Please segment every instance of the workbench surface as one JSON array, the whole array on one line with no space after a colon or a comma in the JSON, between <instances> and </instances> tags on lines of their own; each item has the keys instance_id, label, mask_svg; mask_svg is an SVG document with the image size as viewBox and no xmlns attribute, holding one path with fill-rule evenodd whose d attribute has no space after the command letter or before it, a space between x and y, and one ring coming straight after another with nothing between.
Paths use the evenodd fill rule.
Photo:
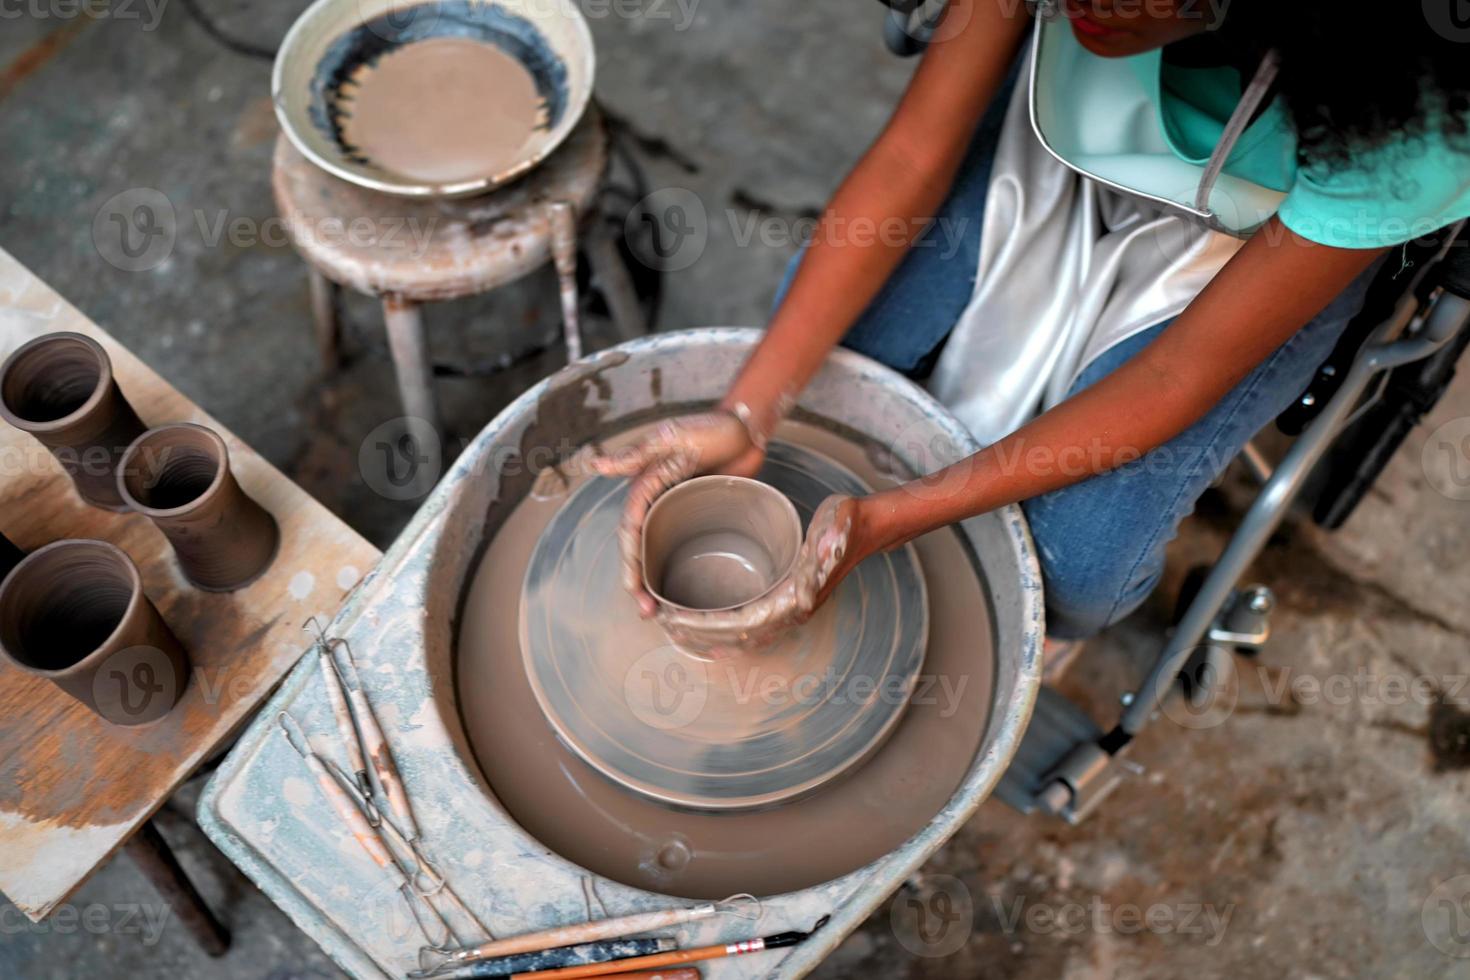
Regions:
<instances>
[{"instance_id":1,"label":"workbench surface","mask_svg":"<svg viewBox=\"0 0 1470 980\"><path fill-rule=\"evenodd\" d=\"M167 541L144 516L106 512L82 503L64 472L34 438L8 426L0 427L0 531L26 551L65 537L99 538L121 546L139 566L147 593L191 655L195 669L183 699L165 719L133 729L109 724L47 682L0 663L0 889L34 921L43 918L94 872L202 764L223 748L310 645L302 626L311 615L329 621L348 592L376 566L381 553L0 249L0 358L33 337L59 330L91 335L108 351L121 390L147 426L188 420L212 427L225 439L239 483L274 515L282 529L281 550L266 575L236 593L210 594L191 587L182 576Z\"/></svg>"}]
</instances>

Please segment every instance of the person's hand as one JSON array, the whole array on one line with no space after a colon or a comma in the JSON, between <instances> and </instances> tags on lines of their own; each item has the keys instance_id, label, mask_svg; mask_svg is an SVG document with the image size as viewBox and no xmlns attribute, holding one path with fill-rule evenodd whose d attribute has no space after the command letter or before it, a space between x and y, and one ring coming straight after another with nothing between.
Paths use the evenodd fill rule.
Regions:
<instances>
[{"instance_id":1,"label":"person's hand","mask_svg":"<svg viewBox=\"0 0 1470 980\"><path fill-rule=\"evenodd\" d=\"M732 412L721 409L710 412L673 418L660 423L651 435L634 446L592 459L591 466L603 476L627 476L633 478L619 530L625 588L634 596L645 619L654 615L657 603L644 587L641 551L644 522L653 502L671 487L695 475L715 473L753 477L764 461L764 448L757 446L744 422Z\"/></svg>"},{"instance_id":2,"label":"person's hand","mask_svg":"<svg viewBox=\"0 0 1470 980\"><path fill-rule=\"evenodd\" d=\"M787 630L806 622L848 573L875 549L869 543L860 499L834 494L823 501L813 516L799 554L790 574L762 597L736 609L710 612L659 610L658 621L675 643L720 657L767 644Z\"/></svg>"}]
</instances>

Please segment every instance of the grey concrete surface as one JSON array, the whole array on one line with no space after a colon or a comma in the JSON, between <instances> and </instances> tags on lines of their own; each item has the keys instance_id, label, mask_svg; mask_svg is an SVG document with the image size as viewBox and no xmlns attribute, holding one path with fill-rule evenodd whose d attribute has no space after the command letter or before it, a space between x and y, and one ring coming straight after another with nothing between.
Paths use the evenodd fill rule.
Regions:
<instances>
[{"instance_id":1,"label":"grey concrete surface","mask_svg":"<svg viewBox=\"0 0 1470 980\"><path fill-rule=\"evenodd\" d=\"M1470 405L1470 382L1461 379L1344 530L1330 536L1302 521L1285 528L1254 572L1282 598L1272 644L1255 659L1237 659L1205 712L1171 712L1140 739L1133 758L1147 768L1084 827L1023 818L992 802L818 972L821 977L1470 977L1470 843L1467 838L1466 702L1470 702L1469 481L1452 467ZM304 274L292 251L255 235L273 214L267 173L275 129L267 95L268 65L220 49L171 0L113 2L114 17L87 17L62 0L7 5L0 31L0 243L365 534L385 545L415 506L373 494L358 471L358 449L372 428L398 414L380 321L371 300L349 302L346 368L323 378L314 359ZM633 150L655 188L684 188L697 196L709 244L695 263L667 276L659 328L761 322L789 254L791 223L814 212L881 124L911 69L881 48L877 5L861 0L652 0L615 4L587 1L600 56L598 96L631 130ZM169 803L159 822L236 938L231 953L213 962L198 952L125 857L116 859L80 890L62 917L34 927L0 903L0 977L335 977L333 965L211 847L189 821L196 785ZM1065 686L1106 723L1160 636L1183 571L1218 550L1248 496L1233 477L1174 542L1169 580L1151 605L1089 647ZM553 280L546 273L493 295L432 308L428 317L435 361L446 366L495 364L553 342L559 324ZM104 261L93 238L94 219L116 195L139 187L163 191L179 220L172 255L155 271L129 273ZM532 380L562 363L555 347L500 374L445 378L438 384L453 438L468 438ZM273 45L305 4L199 0L234 35ZM241 225L215 239L221 217Z\"/></svg>"}]
</instances>

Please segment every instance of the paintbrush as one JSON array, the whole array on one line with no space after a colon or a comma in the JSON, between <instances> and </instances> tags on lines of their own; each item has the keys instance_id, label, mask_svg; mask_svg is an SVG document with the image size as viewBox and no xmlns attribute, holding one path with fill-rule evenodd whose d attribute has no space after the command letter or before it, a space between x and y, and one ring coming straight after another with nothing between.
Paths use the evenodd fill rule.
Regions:
<instances>
[{"instance_id":1,"label":"paintbrush","mask_svg":"<svg viewBox=\"0 0 1470 980\"><path fill-rule=\"evenodd\" d=\"M700 980L701 974L697 967L681 967L670 970L657 970L618 974L604 974L585 980L607 980L614 977L618 980Z\"/></svg>"},{"instance_id":2,"label":"paintbrush","mask_svg":"<svg viewBox=\"0 0 1470 980\"><path fill-rule=\"evenodd\" d=\"M494 940L472 948L445 953L426 949L420 955L422 970L409 976L416 977L430 976L436 971L493 957L501 957L644 933L700 920L723 912L747 918L755 917L735 910L736 903L750 902L758 912L759 902L751 895L734 895L720 902L688 908L671 909L597 920Z\"/></svg>"},{"instance_id":3,"label":"paintbrush","mask_svg":"<svg viewBox=\"0 0 1470 980\"><path fill-rule=\"evenodd\" d=\"M640 957L675 950L677 943L672 938L655 938L610 940L516 954L482 961L454 968L446 972L432 975L437 980L479 980L572 966L593 965L604 967L617 960Z\"/></svg>"},{"instance_id":4,"label":"paintbrush","mask_svg":"<svg viewBox=\"0 0 1470 980\"><path fill-rule=\"evenodd\" d=\"M734 943L661 953L599 964L506 975L496 980L585 980L589 978L622 976L632 972L755 953L766 950L799 945L826 924L830 917L822 916L809 932L787 932Z\"/></svg>"}]
</instances>

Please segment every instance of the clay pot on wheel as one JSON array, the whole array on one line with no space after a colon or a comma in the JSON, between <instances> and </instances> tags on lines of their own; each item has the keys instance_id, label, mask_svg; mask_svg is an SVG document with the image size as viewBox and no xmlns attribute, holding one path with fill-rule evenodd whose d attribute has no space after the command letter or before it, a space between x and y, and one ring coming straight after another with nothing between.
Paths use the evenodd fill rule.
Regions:
<instances>
[{"instance_id":1,"label":"clay pot on wheel","mask_svg":"<svg viewBox=\"0 0 1470 980\"><path fill-rule=\"evenodd\" d=\"M129 557L113 544L91 540L64 540L42 547L23 560L0 584L0 650L17 668L50 681L110 723L131 726L158 720L172 709L188 685L190 662L184 649L145 594L139 572Z\"/></svg>"},{"instance_id":2,"label":"clay pot on wheel","mask_svg":"<svg viewBox=\"0 0 1470 980\"><path fill-rule=\"evenodd\" d=\"M115 470L126 448L145 428L116 385L109 357L97 342L81 334L62 331L31 340L14 352L0 367L0 417L36 438L47 447L71 477L79 494L88 504L111 510L126 510L117 488Z\"/></svg>"},{"instance_id":3,"label":"clay pot on wheel","mask_svg":"<svg viewBox=\"0 0 1470 980\"><path fill-rule=\"evenodd\" d=\"M277 552L280 531L273 517L242 490L230 469L226 444L213 430L191 423L179 423L149 430L132 443L123 458L116 477L120 495L132 509L150 518L169 540L188 580L203 591L231 591L249 584L266 571Z\"/></svg>"}]
</instances>

